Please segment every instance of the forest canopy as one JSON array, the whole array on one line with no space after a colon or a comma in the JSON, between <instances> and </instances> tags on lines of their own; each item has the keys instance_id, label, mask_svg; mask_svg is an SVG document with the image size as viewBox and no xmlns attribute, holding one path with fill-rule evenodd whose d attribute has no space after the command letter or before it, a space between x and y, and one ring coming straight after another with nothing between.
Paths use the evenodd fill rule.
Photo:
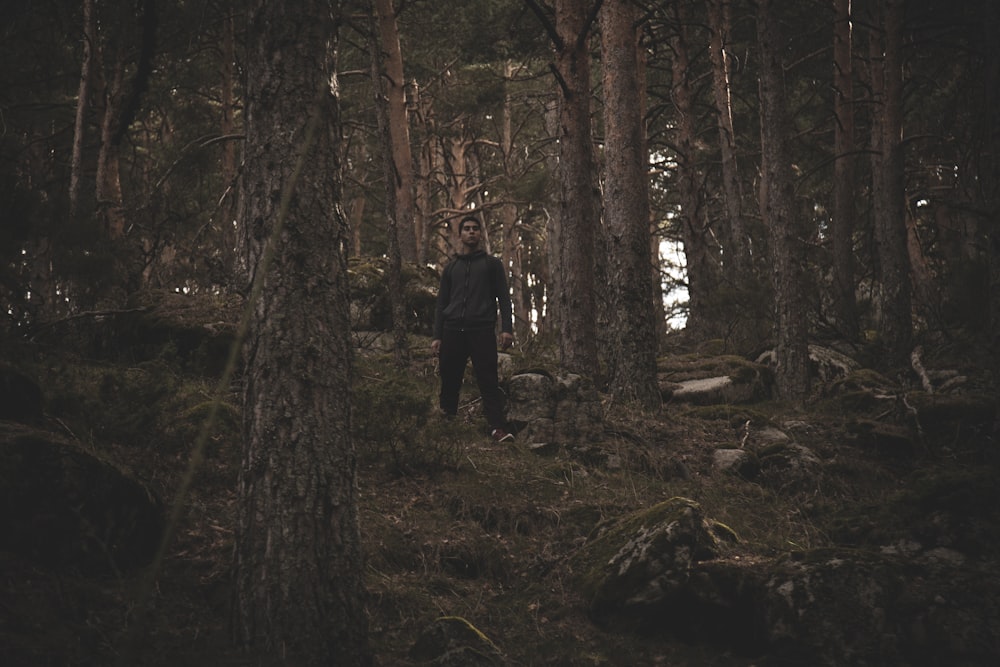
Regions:
<instances>
[{"instance_id":1,"label":"forest canopy","mask_svg":"<svg viewBox=\"0 0 1000 667\"><path fill-rule=\"evenodd\" d=\"M383 257L396 239L402 263L440 268L455 249L451 222L472 208L484 216L491 250L507 262L521 340L590 325L563 326L579 307L559 306L583 294L596 337L605 340L623 295L639 290L639 310L652 303L651 325L660 338L678 320L695 339L722 339L730 350L748 354L772 346L793 355L794 339L828 337L879 346L893 363L904 359L917 337L970 336L997 355L998 167L997 92L1000 88L999 10L993 1L881 0L780 3L712 0L623 3L632 18L619 29L597 16L601 4L504 0L379 2L344 2L337 55L343 188L340 204L350 224L349 255ZM41 324L83 312L127 307L141 291L240 292L236 231L242 160L248 4L241 2L38 2L9 6L0 41L0 290L7 333L25 336ZM615 177L636 160L645 177L639 191L619 188ZM631 72L636 82L634 101L614 109L614 86ZM618 152L635 140L615 135L634 130L642 146L622 163ZM594 364L596 350L565 353L566 362ZM611 374L626 361L605 353ZM624 210L619 204L644 199L646 208ZM609 50L612 29L629 33ZM636 120L612 124L633 106Z\"/></svg>"}]
</instances>

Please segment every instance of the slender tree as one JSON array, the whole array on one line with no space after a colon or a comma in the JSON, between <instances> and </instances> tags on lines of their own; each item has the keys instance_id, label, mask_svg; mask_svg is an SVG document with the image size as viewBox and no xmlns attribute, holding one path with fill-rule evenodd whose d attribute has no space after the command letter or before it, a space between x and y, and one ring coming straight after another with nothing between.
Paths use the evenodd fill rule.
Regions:
<instances>
[{"instance_id":1,"label":"slender tree","mask_svg":"<svg viewBox=\"0 0 1000 667\"><path fill-rule=\"evenodd\" d=\"M394 203L394 215L401 258L407 262L417 262L417 241L421 234L414 229L414 170L410 140L409 124L406 100L406 84L395 9L392 0L373 0L377 20L376 35L372 48L380 48L380 87L387 113L389 146L384 158L391 167L391 185L395 188Z\"/></svg>"},{"instance_id":2,"label":"slender tree","mask_svg":"<svg viewBox=\"0 0 1000 667\"><path fill-rule=\"evenodd\" d=\"M671 54L672 96L676 108L675 145L677 153L679 210L677 215L684 247L689 302L686 329L692 337L711 337L713 324L718 318L711 301L719 286L719 249L705 211L696 151L697 137L693 95L689 78L690 66L688 51L688 29L687 6L683 1L671 5L674 22L674 31L670 39Z\"/></svg>"},{"instance_id":3,"label":"slender tree","mask_svg":"<svg viewBox=\"0 0 1000 667\"><path fill-rule=\"evenodd\" d=\"M880 333L891 363L904 363L909 354L912 326L910 268L907 245L904 162L902 136L902 66L903 0L879 0L881 33L872 32L870 37L871 75L875 106L872 133L872 177L874 222L881 291L881 312Z\"/></svg>"},{"instance_id":4,"label":"slender tree","mask_svg":"<svg viewBox=\"0 0 1000 667\"><path fill-rule=\"evenodd\" d=\"M646 408L658 407L661 401L656 379L657 339L651 297L653 290L650 278L650 218L648 160L643 126L638 57L638 13L630 0L605 0L600 14L605 137L604 209L608 252L608 276L610 280L612 319L616 324L610 332L610 381L612 392L618 397L636 401Z\"/></svg>"},{"instance_id":5,"label":"slender tree","mask_svg":"<svg viewBox=\"0 0 1000 667\"><path fill-rule=\"evenodd\" d=\"M385 81L386 57L383 47L388 31L398 56L399 48L394 16L390 17L391 29L386 27L387 20L381 13L387 9L379 5L392 4L386 0L375 0L371 14L371 72L376 120L380 141L385 189L385 208L388 264L386 278L391 309L395 361L402 366L408 355L405 297L403 286L402 267L404 256L405 237L413 242L412 225L408 226L405 220L412 221L412 197L407 197L406 192L412 193L412 165L408 165L408 178L402 179L398 161L404 152L409 156L409 133L405 132L406 142L405 152L396 146L401 131L394 125L399 118L394 118L393 85ZM400 196L408 203L404 211L400 203ZM409 250L415 255L414 243ZM400 58L399 76L402 71ZM405 112L402 120L405 125Z\"/></svg>"},{"instance_id":6,"label":"slender tree","mask_svg":"<svg viewBox=\"0 0 1000 667\"><path fill-rule=\"evenodd\" d=\"M805 401L809 388L808 359L808 340L804 232L794 211L794 187L789 149L789 119L787 115L787 98L784 85L784 66L783 55L787 52L775 8L776 0L757 0L756 26L760 65L759 88L761 139L761 157L760 210L768 230L770 259L775 297L776 379L779 395L788 401Z\"/></svg>"},{"instance_id":7,"label":"slender tree","mask_svg":"<svg viewBox=\"0 0 1000 667\"><path fill-rule=\"evenodd\" d=\"M731 0L707 0L710 33L709 50L712 67L712 96L719 141L721 191L724 212L717 225L722 248L721 258L723 269L720 279L732 296L716 314L716 319L725 318L727 336L738 350L744 351L758 344L757 315L747 306L757 300L744 298L759 286L753 261L752 246L746 215L740 171L737 155L737 139L733 115L730 59L731 23Z\"/></svg>"},{"instance_id":8,"label":"slender tree","mask_svg":"<svg viewBox=\"0 0 1000 667\"><path fill-rule=\"evenodd\" d=\"M351 346L345 247L350 240L341 206L338 90L334 67L339 5L324 0L260 2L250 17L247 61L245 172L241 197L240 242L252 285L250 295L252 311L245 345L244 440L238 490L238 519L235 537L233 626L236 641L263 663L297 665L372 664L364 605L365 594L357 511L356 458L350 433Z\"/></svg>"},{"instance_id":9,"label":"slender tree","mask_svg":"<svg viewBox=\"0 0 1000 667\"><path fill-rule=\"evenodd\" d=\"M834 17L833 74L834 116L834 149L833 208L831 218L831 233L834 317L839 332L850 340L855 340L859 335L855 292L854 243L856 184L855 167L853 70L851 0L833 0Z\"/></svg>"}]
</instances>

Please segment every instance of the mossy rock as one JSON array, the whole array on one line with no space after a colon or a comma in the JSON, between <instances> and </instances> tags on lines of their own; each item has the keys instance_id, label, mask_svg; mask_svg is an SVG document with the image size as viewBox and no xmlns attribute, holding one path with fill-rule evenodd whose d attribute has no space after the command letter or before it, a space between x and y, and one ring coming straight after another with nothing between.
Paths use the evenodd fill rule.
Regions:
<instances>
[{"instance_id":1,"label":"mossy rock","mask_svg":"<svg viewBox=\"0 0 1000 667\"><path fill-rule=\"evenodd\" d=\"M635 624L640 630L657 631L649 625L671 624L670 611L683 592L692 564L715 557L720 546L710 523L704 519L699 504L687 498L675 497L642 511L626 516L608 528L573 557L572 566L576 576L576 587L593 619L612 626Z\"/></svg>"}]
</instances>

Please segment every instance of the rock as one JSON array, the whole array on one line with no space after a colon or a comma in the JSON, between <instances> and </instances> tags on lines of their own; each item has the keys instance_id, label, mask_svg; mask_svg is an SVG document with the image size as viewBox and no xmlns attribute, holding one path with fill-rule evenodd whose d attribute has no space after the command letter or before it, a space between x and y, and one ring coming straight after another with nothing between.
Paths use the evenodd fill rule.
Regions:
<instances>
[{"instance_id":1,"label":"rock","mask_svg":"<svg viewBox=\"0 0 1000 667\"><path fill-rule=\"evenodd\" d=\"M34 563L61 570L100 574L116 574L147 564L156 552L164 524L162 506L144 486L121 471L71 443L60 440L48 433L0 424L0 474L4 491L0 501L0 549L16 554Z\"/></svg>"},{"instance_id":2,"label":"rock","mask_svg":"<svg viewBox=\"0 0 1000 667\"><path fill-rule=\"evenodd\" d=\"M845 378L861 367L857 362L848 356L831 348L810 344L808 348L811 375L826 383ZM760 355L756 360L759 364L768 364L772 366L776 363L775 350L768 350Z\"/></svg>"},{"instance_id":3,"label":"rock","mask_svg":"<svg viewBox=\"0 0 1000 667\"><path fill-rule=\"evenodd\" d=\"M765 398L769 395L770 371L765 365L753 363L741 357L725 356L705 358L687 356L683 357L663 359L658 363L659 387L665 401L678 401L700 405L747 403Z\"/></svg>"},{"instance_id":4,"label":"rock","mask_svg":"<svg viewBox=\"0 0 1000 667\"><path fill-rule=\"evenodd\" d=\"M755 475L758 469L758 464L755 458L751 453L744 449L716 449L713 454L713 466L717 471L727 473L734 474L747 479L752 479Z\"/></svg>"},{"instance_id":5,"label":"rock","mask_svg":"<svg viewBox=\"0 0 1000 667\"><path fill-rule=\"evenodd\" d=\"M686 498L673 498L648 509L625 517L584 548L573 558L578 574L578 587L582 596L587 601L589 614L600 623L611 626L624 626L644 632L668 632L684 613L682 599L692 564L715 557L718 546L711 524L704 519L699 504Z\"/></svg>"},{"instance_id":6,"label":"rock","mask_svg":"<svg viewBox=\"0 0 1000 667\"><path fill-rule=\"evenodd\" d=\"M508 383L508 421L516 426L518 439L530 444L538 442L564 443L597 438L603 430L600 396L592 384L581 376L572 374L554 376L542 371L532 372L523 372L513 375Z\"/></svg>"}]
</instances>

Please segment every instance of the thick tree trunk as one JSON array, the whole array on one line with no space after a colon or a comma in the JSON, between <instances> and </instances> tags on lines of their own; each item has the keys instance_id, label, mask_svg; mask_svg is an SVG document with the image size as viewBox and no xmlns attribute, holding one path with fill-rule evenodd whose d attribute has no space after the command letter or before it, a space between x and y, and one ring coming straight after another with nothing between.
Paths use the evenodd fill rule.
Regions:
<instances>
[{"instance_id":1,"label":"thick tree trunk","mask_svg":"<svg viewBox=\"0 0 1000 667\"><path fill-rule=\"evenodd\" d=\"M794 211L794 194L788 140L790 130L784 86L784 68L781 56L787 52L774 8L778 0L757 0L757 39L760 57L760 113L762 160L760 195L760 210L769 234L769 246L775 296L776 377L779 396L789 401L802 402L807 398L809 388L807 311L804 231Z\"/></svg>"},{"instance_id":2,"label":"thick tree trunk","mask_svg":"<svg viewBox=\"0 0 1000 667\"><path fill-rule=\"evenodd\" d=\"M855 173L854 114L851 0L833 0L834 16L833 77L835 114L833 204L831 219L831 232L834 317L837 329L849 340L856 340L859 333L855 287L853 234L855 226L855 199L857 190Z\"/></svg>"},{"instance_id":3,"label":"thick tree trunk","mask_svg":"<svg viewBox=\"0 0 1000 667\"><path fill-rule=\"evenodd\" d=\"M244 438L235 540L233 626L236 640L262 664L317 665L370 665L372 660L367 638L362 559L357 510L356 459L350 432L351 346L345 249L349 235L341 208L338 99L331 82L336 29L329 2L275 0L261 4L250 20L247 65L245 171L241 198L240 243L254 286L251 295L253 312L245 345Z\"/></svg>"},{"instance_id":4,"label":"thick tree trunk","mask_svg":"<svg viewBox=\"0 0 1000 667\"><path fill-rule=\"evenodd\" d=\"M596 335L595 258L594 246L598 221L598 202L595 192L595 162L593 153L590 109L591 89L588 38L592 18L581 0L555 0L556 69L561 95L559 114L559 236L549 248L551 275L560 274L553 293L549 296L548 305L558 312L560 364L567 369L594 376L598 371Z\"/></svg>"},{"instance_id":5,"label":"thick tree trunk","mask_svg":"<svg viewBox=\"0 0 1000 667\"><path fill-rule=\"evenodd\" d=\"M689 70L687 36L687 20L684 7L680 2L673 5L676 30L670 41L673 53L672 66L672 98L677 111L676 138L678 169L678 193L680 204L679 220L684 247L689 302L686 329L689 335L696 339L714 336L717 309L711 303L718 286L720 256L708 223L704 218L703 199L696 164L696 131L692 95L688 78Z\"/></svg>"},{"instance_id":6,"label":"thick tree trunk","mask_svg":"<svg viewBox=\"0 0 1000 667\"><path fill-rule=\"evenodd\" d=\"M605 220L608 243L608 273L611 291L611 318L617 325L610 330L610 382L612 393L620 399L634 400L646 408L659 407L661 403L656 374L657 339L651 298L653 288L649 279L650 217L648 159L641 112L638 55L637 13L630 0L605 0L601 10L602 66L605 106Z\"/></svg>"},{"instance_id":7,"label":"thick tree trunk","mask_svg":"<svg viewBox=\"0 0 1000 667\"><path fill-rule=\"evenodd\" d=\"M876 241L881 279L881 321L880 332L890 363L905 364L909 357L912 332L912 303L905 214L905 182L902 137L902 62L903 0L881 0L884 39L880 40L873 34L871 43L873 91L876 103L872 132L873 166L873 192Z\"/></svg>"},{"instance_id":8,"label":"thick tree trunk","mask_svg":"<svg viewBox=\"0 0 1000 667\"><path fill-rule=\"evenodd\" d=\"M404 70L395 13L392 0L373 0L378 22L378 42L381 48L382 73L382 88L387 102L391 148L384 158L392 164L392 183L396 189L395 200L395 216L399 239L399 248L403 261L415 262L417 258L416 246L418 237L414 228L414 178L408 116L406 102Z\"/></svg>"}]
</instances>

